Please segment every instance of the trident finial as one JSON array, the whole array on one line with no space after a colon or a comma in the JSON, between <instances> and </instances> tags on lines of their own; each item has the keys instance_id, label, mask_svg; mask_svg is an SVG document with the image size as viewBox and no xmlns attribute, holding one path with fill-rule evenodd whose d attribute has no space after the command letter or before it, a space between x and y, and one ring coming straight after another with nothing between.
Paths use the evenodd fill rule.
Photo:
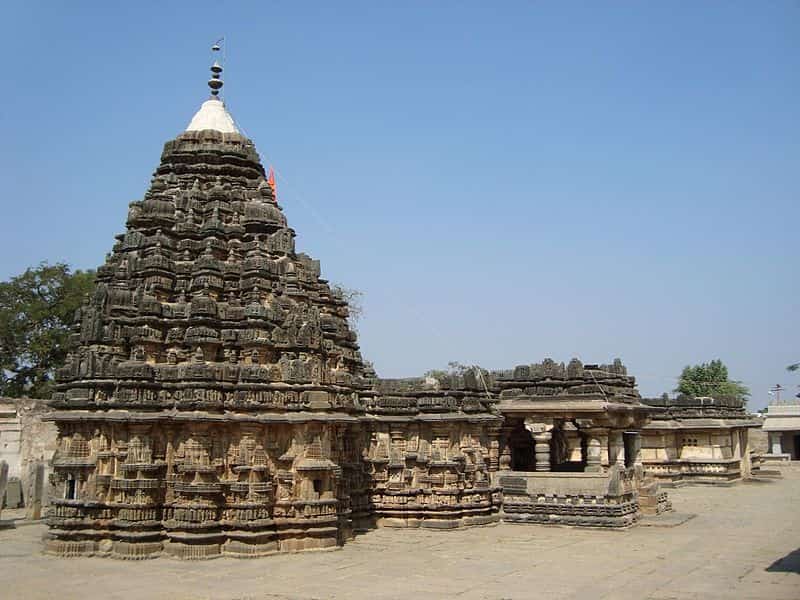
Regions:
<instances>
[{"instance_id":1,"label":"trident finial","mask_svg":"<svg viewBox=\"0 0 800 600\"><path fill-rule=\"evenodd\" d=\"M211 95L216 98L219 94L219 90L223 87L223 83L221 76L223 69L219 62L215 60L210 69L212 73L211 77L208 81L208 84L211 89ZM221 48L220 44L224 42L224 37L218 40L212 45L211 49L213 53L220 52Z\"/></svg>"}]
</instances>

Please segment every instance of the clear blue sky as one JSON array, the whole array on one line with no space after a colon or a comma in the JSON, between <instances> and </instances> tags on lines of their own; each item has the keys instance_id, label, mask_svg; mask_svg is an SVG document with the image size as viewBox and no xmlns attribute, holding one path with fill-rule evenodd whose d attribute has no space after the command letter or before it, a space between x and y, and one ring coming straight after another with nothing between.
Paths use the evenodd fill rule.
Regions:
<instances>
[{"instance_id":1,"label":"clear blue sky","mask_svg":"<svg viewBox=\"0 0 800 600\"><path fill-rule=\"evenodd\" d=\"M41 261L65 261L79 268L96 268L123 227L129 201L142 198L164 142L181 132L206 96L210 44L223 33L227 40L225 102L267 162L278 169L280 201L298 235L298 248L322 260L324 277L364 291L365 314L359 330L363 352L383 376L411 376L454 360L498 369L550 357L598 362L621 356L648 396L672 389L683 365L720 357L753 390L752 408L764 406L768 387L779 382L797 392L800 376L787 373L784 366L800 359L798 226L800 222L800 5L796 2L484 2L239 3L207 2L25 2L3 4L4 46L1 165L0 280Z\"/></svg>"}]
</instances>

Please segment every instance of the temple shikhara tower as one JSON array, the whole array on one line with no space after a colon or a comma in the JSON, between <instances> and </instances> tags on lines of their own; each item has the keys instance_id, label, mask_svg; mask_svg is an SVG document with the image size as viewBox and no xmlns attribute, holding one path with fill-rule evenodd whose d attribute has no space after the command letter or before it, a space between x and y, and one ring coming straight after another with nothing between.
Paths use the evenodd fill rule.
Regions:
<instances>
[{"instance_id":1,"label":"temple shikhara tower","mask_svg":"<svg viewBox=\"0 0 800 600\"><path fill-rule=\"evenodd\" d=\"M66 410L56 421L61 435L55 474L66 488L64 503L55 508L52 550L65 554L110 551L123 555L143 555L161 550L187 557L226 552L252 554L280 548L290 550L335 545L348 529L352 513L364 503L364 483L353 467L360 462L359 392L367 390L356 336L347 325L347 306L320 277L320 263L295 252L294 239L252 142L240 133L219 97L221 66L212 66L211 95L182 134L167 144L144 199L131 203L126 228L97 274L95 293L81 310L74 348L61 375L55 405Z\"/></svg>"},{"instance_id":2,"label":"temple shikhara tower","mask_svg":"<svg viewBox=\"0 0 800 600\"><path fill-rule=\"evenodd\" d=\"M130 203L126 227L97 273L95 289L77 315L71 350L52 401L58 433L46 551L60 555L92 554L136 558L165 554L183 558L205 558L223 554L245 556L338 546L360 529L378 526L447 528L508 520L622 527L634 523L647 504L654 513L669 507L666 499L642 473L637 435L649 414L624 366L545 362L496 373L473 369L439 379L380 380L364 365L345 303L321 277L320 263L295 249L295 232L289 226L252 141L241 134L219 95L222 67L213 63L210 94L185 131L167 143L144 198Z\"/></svg>"}]
</instances>

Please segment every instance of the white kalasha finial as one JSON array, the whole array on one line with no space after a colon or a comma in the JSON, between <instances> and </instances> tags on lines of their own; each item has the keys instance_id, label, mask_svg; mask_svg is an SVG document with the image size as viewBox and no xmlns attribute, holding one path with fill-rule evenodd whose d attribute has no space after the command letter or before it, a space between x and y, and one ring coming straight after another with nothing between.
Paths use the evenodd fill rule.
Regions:
<instances>
[{"instance_id":1,"label":"white kalasha finial","mask_svg":"<svg viewBox=\"0 0 800 600\"><path fill-rule=\"evenodd\" d=\"M211 98L204 102L199 111L195 114L186 130L190 131L213 130L224 133L239 133L233 119L227 111L224 104L219 96L219 91L223 85L221 74L224 68L215 60L211 68L212 75L208 82L211 92ZM220 52L224 38L220 38L211 48L212 52Z\"/></svg>"}]
</instances>

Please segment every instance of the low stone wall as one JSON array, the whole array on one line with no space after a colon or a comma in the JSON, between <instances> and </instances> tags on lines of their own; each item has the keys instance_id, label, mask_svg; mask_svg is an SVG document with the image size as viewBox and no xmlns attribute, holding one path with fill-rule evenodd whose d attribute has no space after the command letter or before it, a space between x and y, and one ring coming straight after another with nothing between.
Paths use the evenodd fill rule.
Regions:
<instances>
[{"instance_id":1,"label":"low stone wall","mask_svg":"<svg viewBox=\"0 0 800 600\"><path fill-rule=\"evenodd\" d=\"M606 473L546 473L511 471L502 471L493 474L493 483L503 488L503 507L501 518L506 522L572 525L606 527L625 527L634 524L639 517L637 469L614 466Z\"/></svg>"},{"instance_id":2,"label":"low stone wall","mask_svg":"<svg viewBox=\"0 0 800 600\"><path fill-rule=\"evenodd\" d=\"M740 480L742 476L740 459L696 459L689 458L678 461L666 461L652 462L644 461L644 466L648 474L659 480L662 484L697 483L728 483Z\"/></svg>"},{"instance_id":3,"label":"low stone wall","mask_svg":"<svg viewBox=\"0 0 800 600\"><path fill-rule=\"evenodd\" d=\"M500 490L486 485L483 489L479 488L468 490L406 490L394 492L389 491L373 494L372 501L376 507L374 521L376 526L409 528L450 529L475 525L483 525L497 521L497 514L500 504Z\"/></svg>"}]
</instances>

